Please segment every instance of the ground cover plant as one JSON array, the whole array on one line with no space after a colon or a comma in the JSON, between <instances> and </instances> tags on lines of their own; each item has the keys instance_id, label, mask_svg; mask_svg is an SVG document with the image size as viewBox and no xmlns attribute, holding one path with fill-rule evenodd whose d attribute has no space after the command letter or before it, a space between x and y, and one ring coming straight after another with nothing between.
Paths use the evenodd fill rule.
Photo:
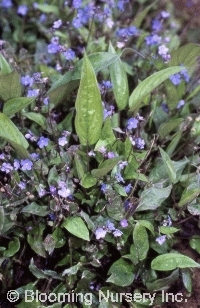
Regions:
<instances>
[{"instance_id":1,"label":"ground cover plant","mask_svg":"<svg viewBox=\"0 0 200 308\"><path fill-rule=\"evenodd\" d=\"M194 274L199 271L200 236L199 223L200 208L199 147L200 137L199 96L200 91L198 65L200 47L195 40L188 39L183 30L184 19L177 19L173 1L124 0L94 1L7 1L1 0L0 5L1 9L0 72L0 300L0 307L87 307L170 307L191 302L196 308L198 303L198 290ZM196 1L183 1L183 10L191 9Z\"/></svg>"}]
</instances>

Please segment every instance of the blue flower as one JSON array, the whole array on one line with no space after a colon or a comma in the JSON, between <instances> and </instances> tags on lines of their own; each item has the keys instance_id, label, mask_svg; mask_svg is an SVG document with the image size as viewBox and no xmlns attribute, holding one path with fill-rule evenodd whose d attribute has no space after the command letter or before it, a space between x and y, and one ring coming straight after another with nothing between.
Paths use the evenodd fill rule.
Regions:
<instances>
[{"instance_id":1,"label":"blue flower","mask_svg":"<svg viewBox=\"0 0 200 308\"><path fill-rule=\"evenodd\" d=\"M38 142L37 143L40 148L42 148L46 146L48 146L49 140L49 139L42 136L43 137L40 137Z\"/></svg>"},{"instance_id":2,"label":"blue flower","mask_svg":"<svg viewBox=\"0 0 200 308\"><path fill-rule=\"evenodd\" d=\"M32 89L34 90L29 89L28 92L27 97L31 97L38 96L39 92L39 89Z\"/></svg>"},{"instance_id":3,"label":"blue flower","mask_svg":"<svg viewBox=\"0 0 200 308\"><path fill-rule=\"evenodd\" d=\"M63 146L67 144L68 142L66 138L67 137L62 137L58 139L58 144L61 146Z\"/></svg>"},{"instance_id":4,"label":"blue flower","mask_svg":"<svg viewBox=\"0 0 200 308\"><path fill-rule=\"evenodd\" d=\"M28 160L30 159L24 159L26 160L21 160L21 169L25 171L26 170L31 170L33 165L32 161Z\"/></svg>"},{"instance_id":5,"label":"blue flower","mask_svg":"<svg viewBox=\"0 0 200 308\"><path fill-rule=\"evenodd\" d=\"M113 231L115 230L114 224L108 220L107 225L108 230Z\"/></svg>"},{"instance_id":6,"label":"blue flower","mask_svg":"<svg viewBox=\"0 0 200 308\"><path fill-rule=\"evenodd\" d=\"M126 219L122 219L120 222L121 227L126 228L128 225L128 221Z\"/></svg>"},{"instance_id":7,"label":"blue flower","mask_svg":"<svg viewBox=\"0 0 200 308\"><path fill-rule=\"evenodd\" d=\"M75 9L76 9L80 8L82 4L82 0L73 0L72 5Z\"/></svg>"},{"instance_id":8,"label":"blue flower","mask_svg":"<svg viewBox=\"0 0 200 308\"><path fill-rule=\"evenodd\" d=\"M7 9L7 8L11 8L13 5L11 0L2 0L0 6Z\"/></svg>"},{"instance_id":9,"label":"blue flower","mask_svg":"<svg viewBox=\"0 0 200 308\"><path fill-rule=\"evenodd\" d=\"M139 121L135 118L130 118L127 122L127 129L129 130L137 128Z\"/></svg>"},{"instance_id":10,"label":"blue flower","mask_svg":"<svg viewBox=\"0 0 200 308\"><path fill-rule=\"evenodd\" d=\"M58 20L53 23L53 27L54 29L58 29L62 24L62 22L60 18L59 20Z\"/></svg>"},{"instance_id":11,"label":"blue flower","mask_svg":"<svg viewBox=\"0 0 200 308\"><path fill-rule=\"evenodd\" d=\"M48 51L48 53L53 54L57 53L60 49L59 45L54 43L50 43L47 47Z\"/></svg>"},{"instance_id":12,"label":"blue flower","mask_svg":"<svg viewBox=\"0 0 200 308\"><path fill-rule=\"evenodd\" d=\"M180 100L177 105L176 108L179 109L185 105L185 101L184 100Z\"/></svg>"},{"instance_id":13,"label":"blue flower","mask_svg":"<svg viewBox=\"0 0 200 308\"><path fill-rule=\"evenodd\" d=\"M140 138L136 138L135 140L135 144L138 149L143 149L145 144L144 140L139 137Z\"/></svg>"},{"instance_id":14,"label":"blue flower","mask_svg":"<svg viewBox=\"0 0 200 308\"><path fill-rule=\"evenodd\" d=\"M119 230L117 228L113 233L114 237L118 237L122 236L123 233Z\"/></svg>"},{"instance_id":15,"label":"blue flower","mask_svg":"<svg viewBox=\"0 0 200 308\"><path fill-rule=\"evenodd\" d=\"M156 31L160 31L162 28L162 22L160 20L156 19L155 19L153 20L152 21L152 30Z\"/></svg>"},{"instance_id":16,"label":"blue flower","mask_svg":"<svg viewBox=\"0 0 200 308\"><path fill-rule=\"evenodd\" d=\"M28 9L27 5L19 5L17 11L17 13L23 16L25 16L27 14L28 10Z\"/></svg>"},{"instance_id":17,"label":"blue flower","mask_svg":"<svg viewBox=\"0 0 200 308\"><path fill-rule=\"evenodd\" d=\"M66 60L73 60L75 57L75 53L72 49L68 49L67 51L62 54L64 55Z\"/></svg>"},{"instance_id":18,"label":"blue flower","mask_svg":"<svg viewBox=\"0 0 200 308\"><path fill-rule=\"evenodd\" d=\"M145 40L147 45L155 45L160 43L161 41L161 37L156 34L152 34L148 36L145 38Z\"/></svg>"},{"instance_id":19,"label":"blue flower","mask_svg":"<svg viewBox=\"0 0 200 308\"><path fill-rule=\"evenodd\" d=\"M181 76L178 72L177 74L175 74L169 77L169 78L174 85L179 85L181 81Z\"/></svg>"},{"instance_id":20,"label":"blue flower","mask_svg":"<svg viewBox=\"0 0 200 308\"><path fill-rule=\"evenodd\" d=\"M21 81L22 85L27 86L32 86L34 82L33 78L27 75L23 77L21 77Z\"/></svg>"},{"instance_id":21,"label":"blue flower","mask_svg":"<svg viewBox=\"0 0 200 308\"><path fill-rule=\"evenodd\" d=\"M104 229L100 227L96 229L95 233L96 239L104 238L106 236L107 230Z\"/></svg>"},{"instance_id":22,"label":"blue flower","mask_svg":"<svg viewBox=\"0 0 200 308\"><path fill-rule=\"evenodd\" d=\"M1 167L1 171L5 172L6 174L10 173L13 169L12 165L9 163L3 163Z\"/></svg>"},{"instance_id":23,"label":"blue flower","mask_svg":"<svg viewBox=\"0 0 200 308\"><path fill-rule=\"evenodd\" d=\"M124 187L126 193L129 194L131 190L132 186L133 185L129 184L128 185Z\"/></svg>"}]
</instances>

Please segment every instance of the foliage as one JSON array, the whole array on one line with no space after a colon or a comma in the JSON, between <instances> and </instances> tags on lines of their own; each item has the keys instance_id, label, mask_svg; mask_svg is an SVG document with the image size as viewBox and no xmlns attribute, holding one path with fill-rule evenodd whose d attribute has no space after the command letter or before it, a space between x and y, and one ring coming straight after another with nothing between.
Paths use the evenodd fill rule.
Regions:
<instances>
[{"instance_id":1,"label":"foliage","mask_svg":"<svg viewBox=\"0 0 200 308\"><path fill-rule=\"evenodd\" d=\"M138 0L134 1L79 1L58 1L15 3L1 0L0 5L2 10L1 17L3 22L0 61L0 202L0 297L3 305L8 299L5 294L11 290L16 290L13 301L17 307L25 307L28 293L32 307L74 307L74 303L79 307L120 307L127 304L137 308L164 304L161 292L169 290L172 284L181 281L186 291L192 293L192 268L199 268L200 264L179 249L185 230L185 221L192 220L196 231L188 236L188 244L192 251L200 252L200 242L198 218L200 214L199 158L200 128L198 112L199 88L195 81L199 78L197 67L200 52L199 45L191 42L183 44L178 34L179 28L175 18L172 4L161 5L159 1ZM60 294L66 294L62 302ZM44 301L41 294L47 294Z\"/></svg>"}]
</instances>

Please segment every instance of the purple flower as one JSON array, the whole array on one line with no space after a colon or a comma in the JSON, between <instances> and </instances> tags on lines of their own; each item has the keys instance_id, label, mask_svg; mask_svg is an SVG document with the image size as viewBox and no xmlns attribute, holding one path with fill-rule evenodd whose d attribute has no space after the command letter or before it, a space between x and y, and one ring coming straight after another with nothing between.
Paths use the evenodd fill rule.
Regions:
<instances>
[{"instance_id":1,"label":"purple flower","mask_svg":"<svg viewBox=\"0 0 200 308\"><path fill-rule=\"evenodd\" d=\"M124 183L125 182L123 178L120 173L116 173L115 178L117 181L117 182L121 182Z\"/></svg>"},{"instance_id":2,"label":"purple flower","mask_svg":"<svg viewBox=\"0 0 200 308\"><path fill-rule=\"evenodd\" d=\"M153 20L152 21L152 30L156 31L160 31L162 28L162 22L160 20L156 19L155 19Z\"/></svg>"},{"instance_id":3,"label":"purple flower","mask_svg":"<svg viewBox=\"0 0 200 308\"><path fill-rule=\"evenodd\" d=\"M43 187L39 187L38 193L39 197L42 197L47 194L47 192Z\"/></svg>"},{"instance_id":4,"label":"purple flower","mask_svg":"<svg viewBox=\"0 0 200 308\"><path fill-rule=\"evenodd\" d=\"M54 43L50 43L47 47L48 51L48 53L53 54L57 53L60 49L59 45Z\"/></svg>"},{"instance_id":5,"label":"purple flower","mask_svg":"<svg viewBox=\"0 0 200 308\"><path fill-rule=\"evenodd\" d=\"M18 187L22 190L26 189L26 183L21 181L18 183Z\"/></svg>"},{"instance_id":6,"label":"purple flower","mask_svg":"<svg viewBox=\"0 0 200 308\"><path fill-rule=\"evenodd\" d=\"M58 144L61 146L63 146L67 144L68 142L66 139L66 137L62 137L58 139Z\"/></svg>"},{"instance_id":7,"label":"purple flower","mask_svg":"<svg viewBox=\"0 0 200 308\"><path fill-rule=\"evenodd\" d=\"M160 245L162 245L166 240L166 235L162 235L164 236L158 236L160 237L156 238L156 242Z\"/></svg>"},{"instance_id":8,"label":"purple flower","mask_svg":"<svg viewBox=\"0 0 200 308\"><path fill-rule=\"evenodd\" d=\"M3 160L5 159L5 154L3 153L1 154L0 155L0 159Z\"/></svg>"},{"instance_id":9,"label":"purple flower","mask_svg":"<svg viewBox=\"0 0 200 308\"><path fill-rule=\"evenodd\" d=\"M11 8L13 5L11 0L2 0L0 4L1 7L6 8Z\"/></svg>"},{"instance_id":10,"label":"purple flower","mask_svg":"<svg viewBox=\"0 0 200 308\"><path fill-rule=\"evenodd\" d=\"M14 163L13 166L14 164L14 169L17 170L20 168L20 162L16 159L14 159Z\"/></svg>"},{"instance_id":11,"label":"purple flower","mask_svg":"<svg viewBox=\"0 0 200 308\"><path fill-rule=\"evenodd\" d=\"M126 228L128 225L128 221L126 219L122 219L120 222L121 227Z\"/></svg>"},{"instance_id":12,"label":"purple flower","mask_svg":"<svg viewBox=\"0 0 200 308\"><path fill-rule=\"evenodd\" d=\"M104 229L100 227L96 229L95 233L96 239L104 238L106 236L107 230Z\"/></svg>"},{"instance_id":13,"label":"purple flower","mask_svg":"<svg viewBox=\"0 0 200 308\"><path fill-rule=\"evenodd\" d=\"M185 82L189 82L190 77L189 76L187 70L188 69L185 69L180 72L180 73L185 81Z\"/></svg>"},{"instance_id":14,"label":"purple flower","mask_svg":"<svg viewBox=\"0 0 200 308\"><path fill-rule=\"evenodd\" d=\"M21 81L22 85L27 86L32 86L34 82L33 78L29 77L31 76L26 75L25 77L21 77Z\"/></svg>"},{"instance_id":15,"label":"purple flower","mask_svg":"<svg viewBox=\"0 0 200 308\"><path fill-rule=\"evenodd\" d=\"M127 129L129 130L137 128L137 126L139 122L136 118L130 118L127 122Z\"/></svg>"},{"instance_id":16,"label":"purple flower","mask_svg":"<svg viewBox=\"0 0 200 308\"><path fill-rule=\"evenodd\" d=\"M115 230L114 224L108 220L107 225L108 230L113 231Z\"/></svg>"},{"instance_id":17,"label":"purple flower","mask_svg":"<svg viewBox=\"0 0 200 308\"><path fill-rule=\"evenodd\" d=\"M66 60L73 60L75 56L75 53L72 49L68 49L67 51L62 54L64 55Z\"/></svg>"},{"instance_id":18,"label":"purple flower","mask_svg":"<svg viewBox=\"0 0 200 308\"><path fill-rule=\"evenodd\" d=\"M62 22L60 18L59 20L58 20L53 23L53 27L54 29L58 29L62 24Z\"/></svg>"},{"instance_id":19,"label":"purple flower","mask_svg":"<svg viewBox=\"0 0 200 308\"><path fill-rule=\"evenodd\" d=\"M152 34L148 36L145 38L145 40L147 45L155 45L160 43L161 41L161 37L156 34Z\"/></svg>"},{"instance_id":20,"label":"purple flower","mask_svg":"<svg viewBox=\"0 0 200 308\"><path fill-rule=\"evenodd\" d=\"M38 96L39 92L39 89L35 89L31 90L32 89L28 90L27 98L28 97L33 97Z\"/></svg>"},{"instance_id":21,"label":"purple flower","mask_svg":"<svg viewBox=\"0 0 200 308\"><path fill-rule=\"evenodd\" d=\"M102 85L105 89L109 89L112 88L112 83L108 80L109 81L104 81L103 79L102 84Z\"/></svg>"},{"instance_id":22,"label":"purple flower","mask_svg":"<svg viewBox=\"0 0 200 308\"><path fill-rule=\"evenodd\" d=\"M82 4L82 0L73 0L72 5L75 9L76 9L80 8Z\"/></svg>"},{"instance_id":23,"label":"purple flower","mask_svg":"<svg viewBox=\"0 0 200 308\"><path fill-rule=\"evenodd\" d=\"M158 54L162 56L167 54L169 50L170 49L165 46L166 45L162 45L158 47Z\"/></svg>"},{"instance_id":24,"label":"purple flower","mask_svg":"<svg viewBox=\"0 0 200 308\"><path fill-rule=\"evenodd\" d=\"M122 236L123 233L119 230L117 228L113 233L114 237L118 237Z\"/></svg>"},{"instance_id":25,"label":"purple flower","mask_svg":"<svg viewBox=\"0 0 200 308\"><path fill-rule=\"evenodd\" d=\"M166 11L162 11L161 13L161 17L165 19L165 18L169 18L170 14L170 13Z\"/></svg>"},{"instance_id":26,"label":"purple flower","mask_svg":"<svg viewBox=\"0 0 200 308\"><path fill-rule=\"evenodd\" d=\"M26 160L21 160L21 167L22 165L21 169L25 171L26 170L31 170L33 165L32 161L28 159L24 159Z\"/></svg>"},{"instance_id":27,"label":"purple flower","mask_svg":"<svg viewBox=\"0 0 200 308\"><path fill-rule=\"evenodd\" d=\"M37 153L31 153L30 156L32 159L33 161L34 159L34 161L39 159L39 154Z\"/></svg>"},{"instance_id":28,"label":"purple flower","mask_svg":"<svg viewBox=\"0 0 200 308\"><path fill-rule=\"evenodd\" d=\"M50 185L49 189L51 194L54 195L56 194L57 190L55 186Z\"/></svg>"},{"instance_id":29,"label":"purple flower","mask_svg":"<svg viewBox=\"0 0 200 308\"><path fill-rule=\"evenodd\" d=\"M66 186L66 183L64 181L60 181L58 184L58 185L60 189L59 188L58 193L61 197L66 198L69 196L70 196L71 192L70 191Z\"/></svg>"},{"instance_id":30,"label":"purple flower","mask_svg":"<svg viewBox=\"0 0 200 308\"><path fill-rule=\"evenodd\" d=\"M179 109L185 105L185 101L184 100L180 100L177 105L176 108Z\"/></svg>"},{"instance_id":31,"label":"purple flower","mask_svg":"<svg viewBox=\"0 0 200 308\"><path fill-rule=\"evenodd\" d=\"M181 81L181 76L178 72L177 74L175 74L169 77L169 78L174 85L179 85Z\"/></svg>"},{"instance_id":32,"label":"purple flower","mask_svg":"<svg viewBox=\"0 0 200 308\"><path fill-rule=\"evenodd\" d=\"M101 190L103 193L107 193L106 192L108 188L107 189L107 184L103 183L101 185Z\"/></svg>"},{"instance_id":33,"label":"purple flower","mask_svg":"<svg viewBox=\"0 0 200 308\"><path fill-rule=\"evenodd\" d=\"M40 148L42 148L46 146L48 146L49 140L49 139L42 136L43 137L40 137L38 142L37 143Z\"/></svg>"},{"instance_id":34,"label":"purple flower","mask_svg":"<svg viewBox=\"0 0 200 308\"><path fill-rule=\"evenodd\" d=\"M129 184L128 185L124 187L126 193L129 194L132 188L132 186L133 185Z\"/></svg>"},{"instance_id":35,"label":"purple flower","mask_svg":"<svg viewBox=\"0 0 200 308\"><path fill-rule=\"evenodd\" d=\"M6 174L10 173L13 169L12 165L9 163L3 163L1 167L1 171L6 172Z\"/></svg>"},{"instance_id":36,"label":"purple flower","mask_svg":"<svg viewBox=\"0 0 200 308\"><path fill-rule=\"evenodd\" d=\"M117 6L117 8L121 11L125 10L124 9L124 5L127 3L129 3L129 0L119 0Z\"/></svg>"},{"instance_id":37,"label":"purple flower","mask_svg":"<svg viewBox=\"0 0 200 308\"><path fill-rule=\"evenodd\" d=\"M138 34L138 29L134 26L129 26L131 27L127 28L128 32L128 36L133 36Z\"/></svg>"},{"instance_id":38,"label":"purple flower","mask_svg":"<svg viewBox=\"0 0 200 308\"><path fill-rule=\"evenodd\" d=\"M107 155L108 159L110 159L116 157L116 154L113 152L108 152Z\"/></svg>"},{"instance_id":39,"label":"purple flower","mask_svg":"<svg viewBox=\"0 0 200 308\"><path fill-rule=\"evenodd\" d=\"M19 5L17 11L17 13L23 16L25 16L27 14L28 10L28 9L27 5Z\"/></svg>"},{"instance_id":40,"label":"purple flower","mask_svg":"<svg viewBox=\"0 0 200 308\"><path fill-rule=\"evenodd\" d=\"M143 149L145 144L144 140L139 137L135 139L135 144L138 149Z\"/></svg>"}]
</instances>

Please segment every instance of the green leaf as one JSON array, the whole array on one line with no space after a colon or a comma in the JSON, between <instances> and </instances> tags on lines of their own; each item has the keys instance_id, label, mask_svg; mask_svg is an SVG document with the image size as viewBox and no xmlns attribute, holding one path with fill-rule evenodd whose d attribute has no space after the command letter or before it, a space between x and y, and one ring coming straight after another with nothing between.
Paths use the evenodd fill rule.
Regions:
<instances>
[{"instance_id":1,"label":"green leaf","mask_svg":"<svg viewBox=\"0 0 200 308\"><path fill-rule=\"evenodd\" d=\"M52 278L54 279L63 280L63 278L54 271L48 270L42 270L36 267L36 264L35 266L34 261L32 257L29 267L29 269L34 276L38 279L48 279Z\"/></svg>"},{"instance_id":2,"label":"green leaf","mask_svg":"<svg viewBox=\"0 0 200 308\"><path fill-rule=\"evenodd\" d=\"M152 8L154 7L157 2L157 0L155 1L151 4L145 7L145 9L141 11L139 9L139 13L137 13L134 19L133 25L137 27L138 28L140 28L141 25L146 16L151 9Z\"/></svg>"},{"instance_id":3,"label":"green leaf","mask_svg":"<svg viewBox=\"0 0 200 308\"><path fill-rule=\"evenodd\" d=\"M122 185L118 184L114 184L114 188L117 193L122 196L125 196L126 198L127 194L124 187Z\"/></svg>"},{"instance_id":4,"label":"green leaf","mask_svg":"<svg viewBox=\"0 0 200 308\"><path fill-rule=\"evenodd\" d=\"M10 143L10 144L15 150L19 155L21 157L25 159L28 158L30 158L29 155L28 151L24 147L20 145L15 142L9 140L8 142Z\"/></svg>"},{"instance_id":5,"label":"green leaf","mask_svg":"<svg viewBox=\"0 0 200 308\"><path fill-rule=\"evenodd\" d=\"M116 138L113 132L111 125L111 121L110 117L107 117L105 120L102 130L101 129L100 140L97 142L103 141L101 140L106 140L108 145L109 144L112 145L116 139ZM97 145L96 146L97 148Z\"/></svg>"},{"instance_id":6,"label":"green leaf","mask_svg":"<svg viewBox=\"0 0 200 308\"><path fill-rule=\"evenodd\" d=\"M64 231L59 227L56 227L55 231L53 232L52 237L55 241L56 242L55 244L55 248L58 248L63 247L66 242Z\"/></svg>"},{"instance_id":7,"label":"green leaf","mask_svg":"<svg viewBox=\"0 0 200 308\"><path fill-rule=\"evenodd\" d=\"M32 229L27 236L27 241L31 248L36 254L45 258L46 258L46 252L43 243L43 232L45 228L46 227L42 224L39 224L32 228Z\"/></svg>"},{"instance_id":8,"label":"green leaf","mask_svg":"<svg viewBox=\"0 0 200 308\"><path fill-rule=\"evenodd\" d=\"M19 75L16 71L12 71L12 72L6 75L0 75L0 96L4 102L5 101L6 101L13 98L19 97L21 96L22 88Z\"/></svg>"},{"instance_id":9,"label":"green leaf","mask_svg":"<svg viewBox=\"0 0 200 308\"><path fill-rule=\"evenodd\" d=\"M91 172L92 175L97 178L100 178L107 174L110 170L111 171L122 158L122 157L118 156L120 157L116 157L111 159L106 160L102 163L100 165L98 169L93 169Z\"/></svg>"},{"instance_id":10,"label":"green leaf","mask_svg":"<svg viewBox=\"0 0 200 308\"><path fill-rule=\"evenodd\" d=\"M172 182L173 184L176 180L176 171L172 162L170 158L166 152L161 148L159 147L160 152L163 160L163 163Z\"/></svg>"},{"instance_id":11,"label":"green leaf","mask_svg":"<svg viewBox=\"0 0 200 308\"><path fill-rule=\"evenodd\" d=\"M113 263L108 272L108 274L112 274L111 275L106 281L106 282L110 282L118 286L122 286L123 287L128 286L133 282L134 278L133 269L129 264L129 263L121 258L122 259L120 259Z\"/></svg>"},{"instance_id":12,"label":"green leaf","mask_svg":"<svg viewBox=\"0 0 200 308\"><path fill-rule=\"evenodd\" d=\"M23 112L22 115L35 122L42 127L45 127L46 125L46 119L42 114L33 112Z\"/></svg>"},{"instance_id":13,"label":"green leaf","mask_svg":"<svg viewBox=\"0 0 200 308\"><path fill-rule=\"evenodd\" d=\"M83 59L80 59L75 66L73 71L68 72L62 76L56 81L48 92L48 96L50 97L50 101L55 105L62 101L65 96L77 88L78 86L79 81L81 77L81 71L83 63ZM96 52L98 53L93 53L88 56L91 63L95 72L96 73L102 70L108 66L116 61L119 57L119 55L109 54L111 53L105 52Z\"/></svg>"},{"instance_id":14,"label":"green leaf","mask_svg":"<svg viewBox=\"0 0 200 308\"><path fill-rule=\"evenodd\" d=\"M97 183L97 179L94 177L89 173L89 172L85 174L82 179L80 184L85 188L89 188L93 186Z\"/></svg>"},{"instance_id":15,"label":"green leaf","mask_svg":"<svg viewBox=\"0 0 200 308\"><path fill-rule=\"evenodd\" d=\"M179 207L180 205L180 207L185 205L189 203L195 199L200 193L200 189L198 188L199 189L187 190L189 191L184 191L181 197L181 199L178 204Z\"/></svg>"},{"instance_id":16,"label":"green leaf","mask_svg":"<svg viewBox=\"0 0 200 308\"><path fill-rule=\"evenodd\" d=\"M67 231L76 236L79 238L83 239L87 241L89 241L89 232L83 220L79 217L67 217L64 221L62 225Z\"/></svg>"},{"instance_id":17,"label":"green leaf","mask_svg":"<svg viewBox=\"0 0 200 308\"><path fill-rule=\"evenodd\" d=\"M182 123L184 119L180 118L176 119L173 119L165 123L163 123L159 126L158 131L158 133L163 140L167 135L176 128Z\"/></svg>"},{"instance_id":18,"label":"green leaf","mask_svg":"<svg viewBox=\"0 0 200 308\"><path fill-rule=\"evenodd\" d=\"M183 67L171 67L162 70L151 75L141 82L139 84L132 93L129 99L129 106L132 112L133 111L138 110L141 106L142 101L143 101L148 94L149 94L158 86L164 81L170 77L170 76L183 70Z\"/></svg>"},{"instance_id":19,"label":"green leaf","mask_svg":"<svg viewBox=\"0 0 200 308\"><path fill-rule=\"evenodd\" d=\"M151 268L155 270L162 271L174 270L176 268L191 268L195 267L200 268L200 264L199 264L192 259L184 255L177 253L168 253L166 254L160 255L155 258L151 263Z\"/></svg>"},{"instance_id":20,"label":"green leaf","mask_svg":"<svg viewBox=\"0 0 200 308\"><path fill-rule=\"evenodd\" d=\"M181 138L182 134L181 130L180 132L179 130L174 136L173 134L173 138L172 140L168 146L166 150L166 152L169 156L170 158L174 152L174 151L176 148Z\"/></svg>"},{"instance_id":21,"label":"green leaf","mask_svg":"<svg viewBox=\"0 0 200 308\"><path fill-rule=\"evenodd\" d=\"M200 236L194 235L196 236L194 236L190 239L189 243L192 249L196 250L200 255Z\"/></svg>"},{"instance_id":22,"label":"green leaf","mask_svg":"<svg viewBox=\"0 0 200 308\"><path fill-rule=\"evenodd\" d=\"M38 4L37 2L37 9L44 13L49 14L53 13L54 14L59 15L59 10L57 5L42 4Z\"/></svg>"},{"instance_id":23,"label":"green leaf","mask_svg":"<svg viewBox=\"0 0 200 308\"><path fill-rule=\"evenodd\" d=\"M179 231L181 229L178 229L174 227L164 226L160 226L159 229L160 233L165 234L172 234Z\"/></svg>"},{"instance_id":24,"label":"green leaf","mask_svg":"<svg viewBox=\"0 0 200 308\"><path fill-rule=\"evenodd\" d=\"M146 229L143 225L138 222L137 222L134 228L133 233L133 240L137 254L138 260L141 261L145 259L147 255L149 249L149 245L148 236Z\"/></svg>"},{"instance_id":25,"label":"green leaf","mask_svg":"<svg viewBox=\"0 0 200 308\"><path fill-rule=\"evenodd\" d=\"M138 222L152 233L152 235L155 235L154 228L153 224L149 221L147 220L138 220Z\"/></svg>"},{"instance_id":26,"label":"green leaf","mask_svg":"<svg viewBox=\"0 0 200 308\"><path fill-rule=\"evenodd\" d=\"M7 142L11 143L16 144L25 148L26 149L27 149L29 145L25 138L22 134L14 124L5 114L1 113L0 114L0 137L4 138Z\"/></svg>"},{"instance_id":27,"label":"green leaf","mask_svg":"<svg viewBox=\"0 0 200 308\"><path fill-rule=\"evenodd\" d=\"M20 248L20 242L18 238L16 237L14 237L13 240L10 241L8 245L8 248L5 252L4 250L3 256L7 258L14 256L16 252L18 252Z\"/></svg>"},{"instance_id":28,"label":"green leaf","mask_svg":"<svg viewBox=\"0 0 200 308\"><path fill-rule=\"evenodd\" d=\"M189 293L193 292L192 291L192 273L190 269L186 268L187 269L181 269L182 279L184 286Z\"/></svg>"},{"instance_id":29,"label":"green leaf","mask_svg":"<svg viewBox=\"0 0 200 308\"><path fill-rule=\"evenodd\" d=\"M102 125L103 123L103 109L102 105L100 92L97 83L96 77L94 71L90 62L86 54L85 53L82 72L80 84L76 100L75 106L76 108L75 127L81 143L83 145L91 145L95 143L99 139Z\"/></svg>"},{"instance_id":30,"label":"green leaf","mask_svg":"<svg viewBox=\"0 0 200 308\"><path fill-rule=\"evenodd\" d=\"M49 214L49 210L47 208L49 207L45 206L41 206L35 202L33 202L28 205L24 207L23 208L21 211L22 213L26 213L35 215L43 217Z\"/></svg>"},{"instance_id":31,"label":"green leaf","mask_svg":"<svg viewBox=\"0 0 200 308\"><path fill-rule=\"evenodd\" d=\"M69 268L64 270L62 274L62 276L69 275L67 276L74 275L75 275L82 266L82 264L83 263L79 262L77 264Z\"/></svg>"},{"instance_id":32,"label":"green leaf","mask_svg":"<svg viewBox=\"0 0 200 308\"><path fill-rule=\"evenodd\" d=\"M119 58L114 63L109 66L109 68L111 79L112 87L114 94L115 100L119 110L124 110L128 102L129 95L128 82L127 75L125 71L120 58ZM113 53L114 54L116 53L110 41L109 48L109 52Z\"/></svg>"},{"instance_id":33,"label":"green leaf","mask_svg":"<svg viewBox=\"0 0 200 308\"><path fill-rule=\"evenodd\" d=\"M171 55L171 59L168 64L170 66L183 65L188 68L197 65L198 58L200 55L200 44L190 43L181 47L177 50L172 52Z\"/></svg>"},{"instance_id":34,"label":"green leaf","mask_svg":"<svg viewBox=\"0 0 200 308\"><path fill-rule=\"evenodd\" d=\"M151 282L147 282L146 285L148 289L148 290L152 290L157 291L163 289L168 288L170 284L171 284L177 280L178 280L179 276L179 269L175 269L168 277L164 278L158 279L155 281Z\"/></svg>"},{"instance_id":35,"label":"green leaf","mask_svg":"<svg viewBox=\"0 0 200 308\"><path fill-rule=\"evenodd\" d=\"M76 153L74 156L74 162L76 167L77 175L78 173L78 178L81 180L87 171L86 170L86 166L84 160Z\"/></svg>"},{"instance_id":36,"label":"green leaf","mask_svg":"<svg viewBox=\"0 0 200 308\"><path fill-rule=\"evenodd\" d=\"M12 72L12 70L9 64L3 56L4 55L0 54L0 66L1 72L0 72L2 75L6 75Z\"/></svg>"},{"instance_id":37,"label":"green leaf","mask_svg":"<svg viewBox=\"0 0 200 308\"><path fill-rule=\"evenodd\" d=\"M161 205L163 201L169 197L172 187L172 185L167 186L169 187L162 188L164 187L160 188L152 187L143 191L141 195L139 204L135 211L138 211L154 210L156 209Z\"/></svg>"},{"instance_id":38,"label":"green leaf","mask_svg":"<svg viewBox=\"0 0 200 308\"><path fill-rule=\"evenodd\" d=\"M9 117L13 115L22 109L26 107L36 99L32 97L17 97L19 98L14 98L7 101L6 102L4 105L3 109L3 113L7 115Z\"/></svg>"},{"instance_id":39,"label":"green leaf","mask_svg":"<svg viewBox=\"0 0 200 308\"><path fill-rule=\"evenodd\" d=\"M2 206L0 206L0 235L1 233L2 228L3 230L5 216L4 209L4 207Z\"/></svg>"}]
</instances>

